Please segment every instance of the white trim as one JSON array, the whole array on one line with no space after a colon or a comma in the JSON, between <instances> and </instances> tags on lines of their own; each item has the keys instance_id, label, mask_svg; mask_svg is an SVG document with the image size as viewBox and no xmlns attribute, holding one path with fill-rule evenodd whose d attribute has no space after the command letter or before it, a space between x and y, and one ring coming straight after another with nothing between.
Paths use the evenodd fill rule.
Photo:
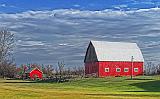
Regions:
<instances>
[{"instance_id":1,"label":"white trim","mask_svg":"<svg viewBox=\"0 0 160 99\"><path fill-rule=\"evenodd\" d=\"M134 68L134 72L138 72L139 71L138 68Z\"/></svg>"},{"instance_id":2,"label":"white trim","mask_svg":"<svg viewBox=\"0 0 160 99\"><path fill-rule=\"evenodd\" d=\"M105 72L109 72L109 68L105 68Z\"/></svg>"},{"instance_id":3,"label":"white trim","mask_svg":"<svg viewBox=\"0 0 160 99\"><path fill-rule=\"evenodd\" d=\"M124 72L129 72L129 68L125 68L124 67ZM127 71L125 71L125 69L127 69Z\"/></svg>"},{"instance_id":4,"label":"white trim","mask_svg":"<svg viewBox=\"0 0 160 99\"><path fill-rule=\"evenodd\" d=\"M116 67L116 72L121 72L121 70L121 68L117 68ZM120 71L117 71L119 69Z\"/></svg>"},{"instance_id":5,"label":"white trim","mask_svg":"<svg viewBox=\"0 0 160 99\"><path fill-rule=\"evenodd\" d=\"M36 69L42 73L43 73L41 70L36 67L34 69L29 72L30 73L35 70L36 70Z\"/></svg>"}]
</instances>

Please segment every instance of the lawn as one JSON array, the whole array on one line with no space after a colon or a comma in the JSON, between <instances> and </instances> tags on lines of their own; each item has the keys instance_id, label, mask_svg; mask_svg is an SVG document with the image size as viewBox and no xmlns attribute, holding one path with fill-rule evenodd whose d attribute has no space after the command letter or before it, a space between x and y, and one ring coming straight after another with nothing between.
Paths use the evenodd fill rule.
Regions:
<instances>
[{"instance_id":1,"label":"lawn","mask_svg":"<svg viewBox=\"0 0 160 99\"><path fill-rule=\"evenodd\" d=\"M113 78L115 77L97 78L88 78L73 80L68 82L62 83L37 82L28 81L16 80L6 80L0 79L0 99L107 99L125 99L123 98L130 99L160 99L160 76L139 76L134 79L135 80L130 80L129 77L119 77Z\"/></svg>"}]
</instances>

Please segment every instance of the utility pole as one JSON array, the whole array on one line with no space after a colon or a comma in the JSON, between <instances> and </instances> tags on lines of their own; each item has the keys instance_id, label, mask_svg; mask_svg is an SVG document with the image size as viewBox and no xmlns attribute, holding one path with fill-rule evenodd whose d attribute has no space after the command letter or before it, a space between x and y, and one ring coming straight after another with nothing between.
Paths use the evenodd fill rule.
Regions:
<instances>
[{"instance_id":1,"label":"utility pole","mask_svg":"<svg viewBox=\"0 0 160 99\"><path fill-rule=\"evenodd\" d=\"M134 57L132 55L131 60L131 81L133 78L133 61Z\"/></svg>"}]
</instances>

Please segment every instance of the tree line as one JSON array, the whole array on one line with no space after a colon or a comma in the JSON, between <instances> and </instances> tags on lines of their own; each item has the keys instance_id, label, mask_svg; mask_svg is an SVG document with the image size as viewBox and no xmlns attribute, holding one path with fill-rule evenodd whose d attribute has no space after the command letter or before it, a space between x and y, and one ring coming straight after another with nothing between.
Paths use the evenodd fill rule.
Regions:
<instances>
[{"instance_id":1,"label":"tree line","mask_svg":"<svg viewBox=\"0 0 160 99\"><path fill-rule=\"evenodd\" d=\"M80 66L78 67L79 66L71 67L65 67L65 66L64 62L58 62L57 66L49 65L39 64L33 63L35 64L22 64L21 66L17 67L16 72L16 76L14 77L21 79L26 79L26 72L31 69L37 68L43 72L43 79L46 80L51 80L56 79L63 80L71 78L84 77L84 68Z\"/></svg>"},{"instance_id":2,"label":"tree line","mask_svg":"<svg viewBox=\"0 0 160 99\"><path fill-rule=\"evenodd\" d=\"M156 64L152 62L147 62L144 67L144 74L147 75L160 75L160 64L158 63Z\"/></svg>"}]
</instances>

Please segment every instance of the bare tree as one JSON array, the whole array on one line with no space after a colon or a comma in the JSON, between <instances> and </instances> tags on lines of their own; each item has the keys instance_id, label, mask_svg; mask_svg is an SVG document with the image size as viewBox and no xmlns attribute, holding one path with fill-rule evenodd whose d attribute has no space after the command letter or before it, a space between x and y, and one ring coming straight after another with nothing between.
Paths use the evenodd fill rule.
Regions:
<instances>
[{"instance_id":1,"label":"bare tree","mask_svg":"<svg viewBox=\"0 0 160 99\"><path fill-rule=\"evenodd\" d=\"M61 82L61 81L63 77L63 73L64 65L65 67L64 61L62 62L58 62L59 73L60 77L59 81Z\"/></svg>"},{"instance_id":2,"label":"bare tree","mask_svg":"<svg viewBox=\"0 0 160 99\"><path fill-rule=\"evenodd\" d=\"M147 62L147 64L145 66L145 74L148 75L152 75L156 74L157 69L156 71L157 67L156 66L153 62Z\"/></svg>"},{"instance_id":3,"label":"bare tree","mask_svg":"<svg viewBox=\"0 0 160 99\"><path fill-rule=\"evenodd\" d=\"M54 70L53 65L48 65L44 68L46 69L46 73L47 77L52 77L53 75Z\"/></svg>"},{"instance_id":4,"label":"bare tree","mask_svg":"<svg viewBox=\"0 0 160 99\"><path fill-rule=\"evenodd\" d=\"M156 70L157 70L156 73L159 74L160 74L160 64L158 64Z\"/></svg>"},{"instance_id":5,"label":"bare tree","mask_svg":"<svg viewBox=\"0 0 160 99\"><path fill-rule=\"evenodd\" d=\"M4 63L0 64L0 74L3 78L6 77L13 78L15 76L16 72L16 65L11 62L2 62Z\"/></svg>"},{"instance_id":6,"label":"bare tree","mask_svg":"<svg viewBox=\"0 0 160 99\"><path fill-rule=\"evenodd\" d=\"M78 76L79 76L83 77L84 75L84 68L82 67L78 67L77 73L78 71Z\"/></svg>"},{"instance_id":7,"label":"bare tree","mask_svg":"<svg viewBox=\"0 0 160 99\"><path fill-rule=\"evenodd\" d=\"M7 30L1 30L0 33L0 62L8 61L11 57L9 56L12 54L14 45L14 34L13 34Z\"/></svg>"},{"instance_id":8,"label":"bare tree","mask_svg":"<svg viewBox=\"0 0 160 99\"><path fill-rule=\"evenodd\" d=\"M15 66L13 63L13 59L12 55L14 44L14 34L13 34L7 30L5 28L4 30L0 30L0 73L1 73L0 75L4 77L4 76L8 76L8 73L11 73L11 71L14 71L12 67L16 67Z\"/></svg>"}]
</instances>

